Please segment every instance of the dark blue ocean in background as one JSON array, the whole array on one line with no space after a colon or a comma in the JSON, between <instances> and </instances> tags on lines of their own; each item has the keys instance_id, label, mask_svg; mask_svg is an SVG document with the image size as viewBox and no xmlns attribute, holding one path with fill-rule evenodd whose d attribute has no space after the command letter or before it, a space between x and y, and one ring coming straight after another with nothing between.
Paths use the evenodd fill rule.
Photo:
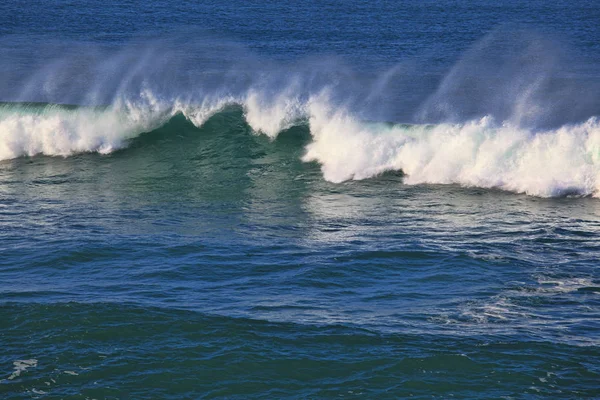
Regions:
<instances>
[{"instance_id":1,"label":"dark blue ocean in background","mask_svg":"<svg viewBox=\"0 0 600 400\"><path fill-rule=\"evenodd\" d=\"M4 0L0 5L0 399L320 399L333 398L596 399L600 397L600 9L598 1L351 1L259 2Z\"/></svg>"}]
</instances>

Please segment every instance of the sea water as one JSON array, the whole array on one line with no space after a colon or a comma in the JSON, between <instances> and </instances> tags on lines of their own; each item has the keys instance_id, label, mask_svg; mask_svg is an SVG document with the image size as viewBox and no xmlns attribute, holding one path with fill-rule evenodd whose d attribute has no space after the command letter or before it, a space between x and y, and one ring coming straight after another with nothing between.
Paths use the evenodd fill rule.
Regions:
<instances>
[{"instance_id":1,"label":"sea water","mask_svg":"<svg viewBox=\"0 0 600 400\"><path fill-rule=\"evenodd\" d=\"M596 1L518 2L502 1L244 2L54 2L5 2L0 7L0 395L5 399L272 398L600 398L600 6Z\"/></svg>"}]
</instances>

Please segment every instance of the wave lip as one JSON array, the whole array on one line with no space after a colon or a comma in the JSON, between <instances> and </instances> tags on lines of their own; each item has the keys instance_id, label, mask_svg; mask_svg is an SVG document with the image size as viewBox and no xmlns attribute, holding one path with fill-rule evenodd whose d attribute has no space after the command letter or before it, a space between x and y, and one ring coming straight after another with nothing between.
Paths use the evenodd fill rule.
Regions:
<instances>
[{"instance_id":1,"label":"wave lip","mask_svg":"<svg viewBox=\"0 0 600 400\"><path fill-rule=\"evenodd\" d=\"M304 161L315 161L320 163L325 179L334 182L341 182L350 179L365 179L390 170L401 170L406 174L404 184L459 184L463 186L494 188L542 197L598 195L600 188L600 122L594 117L582 123L562 126L558 129L538 132L506 123L498 125L490 116L460 124L416 125L409 126L403 125L365 124L346 113L334 112L330 114L315 112L311 114L311 130L315 140L308 145Z\"/></svg>"},{"instance_id":2,"label":"wave lip","mask_svg":"<svg viewBox=\"0 0 600 400\"><path fill-rule=\"evenodd\" d=\"M351 179L360 180L376 176L387 171L403 171L405 184L457 184L471 187L494 188L542 197L599 195L600 189L600 122L596 116L578 124L565 125L554 130L536 131L507 123L498 123L489 116L459 124L416 125L364 122L342 107L334 106L326 91L303 100L288 89L272 99L252 90L242 97L223 96L205 100L198 105L177 100L167 101L156 98L149 92L143 93L139 102L120 101L109 107L69 107L54 105L31 105L5 104L0 107L0 160L39 154L65 156L83 152L109 153L127 146L130 139L160 127L177 114L181 114L199 128L213 115L233 104L242 106L246 122L254 131L275 139L280 132L305 121L309 123L312 140L307 146L303 161L320 163L324 179L336 183Z\"/></svg>"},{"instance_id":3,"label":"wave lip","mask_svg":"<svg viewBox=\"0 0 600 400\"><path fill-rule=\"evenodd\" d=\"M145 118L130 112L126 112L112 107L103 109L95 108L74 108L55 105L33 106L23 106L12 104L0 106L0 160L10 159L22 156L33 156L39 154L55 156L67 156L84 152L96 152L104 154L109 153L126 145L126 141L144 131L152 129L161 123L156 117Z\"/></svg>"}]
</instances>

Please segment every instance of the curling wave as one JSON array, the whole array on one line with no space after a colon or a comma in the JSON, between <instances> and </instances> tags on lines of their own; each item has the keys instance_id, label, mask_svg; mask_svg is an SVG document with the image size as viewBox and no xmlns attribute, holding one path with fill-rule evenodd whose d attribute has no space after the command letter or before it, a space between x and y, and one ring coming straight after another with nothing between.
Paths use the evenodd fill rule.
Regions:
<instances>
[{"instance_id":1,"label":"curling wave","mask_svg":"<svg viewBox=\"0 0 600 400\"><path fill-rule=\"evenodd\" d=\"M536 131L518 127L507 122L497 123L492 117L485 117L458 124L414 125L364 124L345 112L332 112L313 106L310 118L310 124L313 141L308 145L304 161L316 161L321 164L324 178L336 183L350 179L365 179L390 170L402 170L406 175L404 182L408 184L432 183L494 188L543 197L571 195L598 195L600 188L600 121L594 117L582 123L566 125L552 130Z\"/></svg>"},{"instance_id":2,"label":"curling wave","mask_svg":"<svg viewBox=\"0 0 600 400\"><path fill-rule=\"evenodd\" d=\"M311 138L302 161L319 163L325 180L337 182L370 178L386 171L403 171L405 184L435 183L494 188L544 197L571 195L600 197L600 104L597 66L556 52L555 44L535 35L521 34L519 40L500 31L487 35L438 80L428 81L420 70L411 72L401 66L387 71L355 71L336 59L322 58L282 64L254 56L233 43L209 39L172 38L161 41L137 42L115 49L86 44L60 43L49 47L48 53L60 55L51 61L38 57L37 44L17 46L0 40L0 51L10 55L0 61L0 70L8 71L0 80L0 96L6 103L0 104L0 160L36 155L65 156L88 152L107 154L126 147L135 138L162 126L179 114L199 128L212 116L232 105L242 109L245 122L254 132L275 140L279 133L299 124L309 126ZM411 122L407 124L376 122L389 120ZM76 104L80 107L60 106L56 103ZM406 84L415 79L418 85Z\"/></svg>"},{"instance_id":3,"label":"curling wave","mask_svg":"<svg viewBox=\"0 0 600 400\"><path fill-rule=\"evenodd\" d=\"M347 110L333 105L325 91L304 101L285 93L274 99L267 99L252 91L244 98L226 97L194 105L180 102L162 102L148 93L143 94L144 104L122 101L110 107L95 108L26 104L5 104L0 107L0 160L36 155L67 156L83 152L109 153L127 146L131 139L160 127L176 115L181 114L198 128L209 118L233 103L243 107L246 123L258 134L264 134L275 140L279 132L297 124L308 123L313 140L307 145L303 161L320 163L324 179L333 182L366 179L391 170L403 171L405 184L437 183L500 189L544 197L571 195L597 195L600 191L600 122L597 118L547 131L533 131L485 117L458 124L415 125L368 122L362 121Z\"/></svg>"}]
</instances>

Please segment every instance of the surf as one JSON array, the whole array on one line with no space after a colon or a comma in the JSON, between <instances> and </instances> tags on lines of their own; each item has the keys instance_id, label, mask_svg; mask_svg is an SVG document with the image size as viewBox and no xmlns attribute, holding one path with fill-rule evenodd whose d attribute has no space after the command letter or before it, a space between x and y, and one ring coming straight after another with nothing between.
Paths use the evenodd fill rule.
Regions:
<instances>
[{"instance_id":1,"label":"surf","mask_svg":"<svg viewBox=\"0 0 600 400\"><path fill-rule=\"evenodd\" d=\"M384 71L356 71L338 59L323 56L288 64L266 59L230 42L209 39L180 41L176 38L160 41L138 42L116 49L68 43L55 45L58 56L53 60L38 60L33 49L24 46L19 57L29 60L21 71L6 68L10 73L0 83L0 160L41 155L67 157L84 153L111 154L129 147L179 117L199 130L210 119L233 108L239 111L241 118L230 123L247 125L251 134L267 136L272 142L295 126L307 127L311 138L304 146L303 162L318 164L324 179L335 183L372 178L390 171L402 172L404 184L456 184L469 187L492 188L542 197L600 195L600 127L597 95L590 94L598 84L594 79L566 79L554 46L532 35L503 53L504 37L501 32L488 35L464 54L417 106L409 102L410 94L394 84L411 78L399 76L407 70L397 67ZM485 61L491 53L503 64L502 76L493 75L494 68ZM570 102L578 105L570 109L564 105ZM472 74L474 65L483 73Z\"/></svg>"},{"instance_id":2,"label":"surf","mask_svg":"<svg viewBox=\"0 0 600 400\"><path fill-rule=\"evenodd\" d=\"M0 158L4 160L24 156L46 155L67 157L76 154L91 152L106 154L125 148L135 139L153 132L178 116L199 129L211 116L237 109L254 134L267 136L276 141L279 133L297 125L308 126L311 137L301 161L319 163L324 179L334 183L372 178L388 171L402 171L405 184L447 184L498 189L544 197L597 195L600 188L600 122L597 118L547 131L533 131L485 117L460 124L399 124L362 121L347 111L332 107L324 94L301 104L285 101L263 108L253 96L245 102L228 99L208 105L175 104L141 108L128 104L121 107L94 108L53 105L7 104L0 106Z\"/></svg>"}]
</instances>

